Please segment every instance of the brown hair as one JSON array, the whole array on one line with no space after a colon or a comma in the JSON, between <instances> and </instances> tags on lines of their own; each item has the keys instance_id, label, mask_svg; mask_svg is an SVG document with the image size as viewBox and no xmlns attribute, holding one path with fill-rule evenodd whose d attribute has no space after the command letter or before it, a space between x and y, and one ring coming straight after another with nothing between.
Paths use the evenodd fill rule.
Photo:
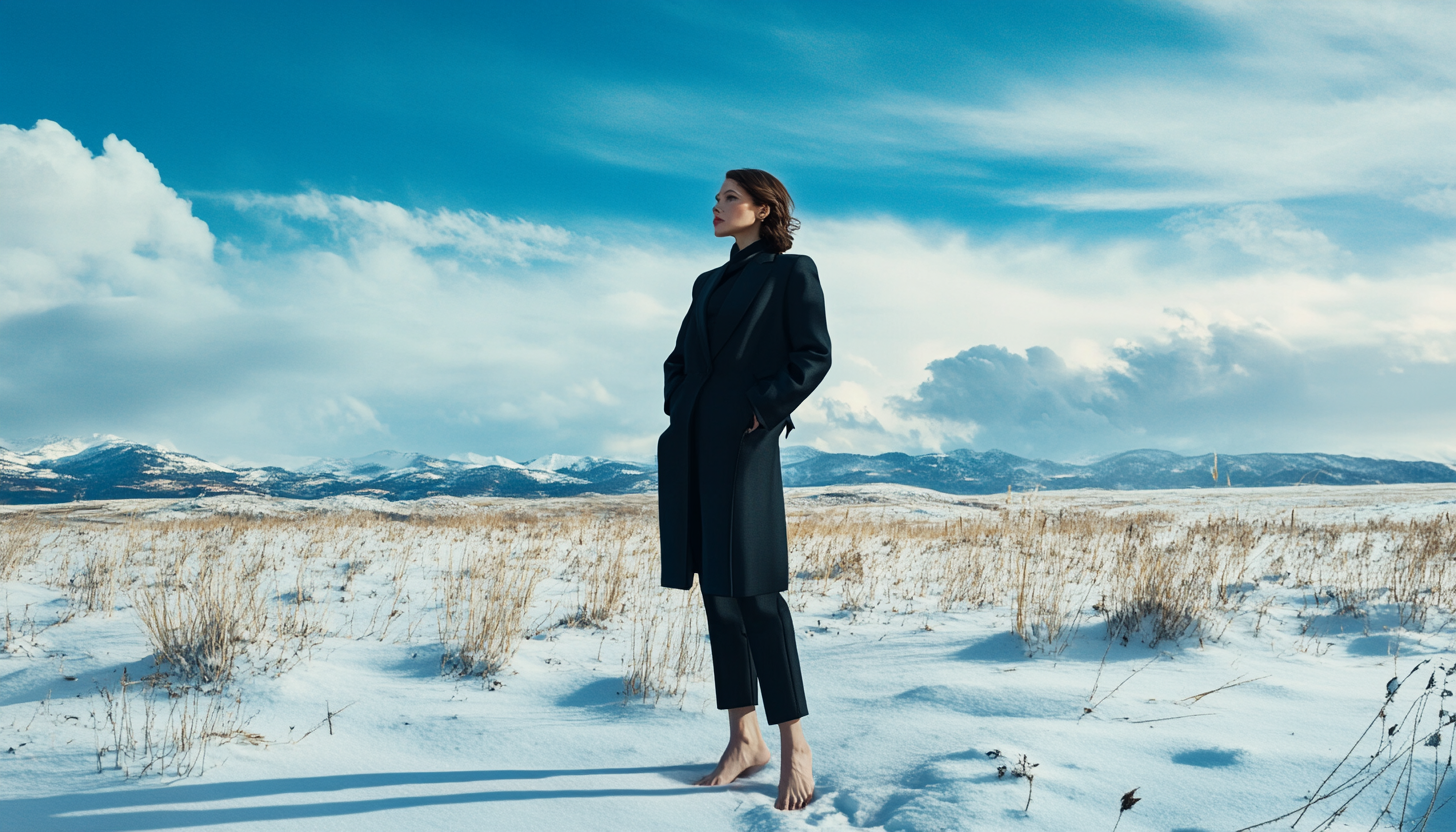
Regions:
<instances>
[{"instance_id":1,"label":"brown hair","mask_svg":"<svg viewBox=\"0 0 1456 832\"><path fill-rule=\"evenodd\" d=\"M778 254L787 251L792 247L794 233L801 225L792 215L794 204L789 192L780 180L766 171L755 169L736 169L726 172L725 178L734 180L746 191L750 199L757 205L770 207L770 213L762 222L760 237L768 250Z\"/></svg>"}]
</instances>

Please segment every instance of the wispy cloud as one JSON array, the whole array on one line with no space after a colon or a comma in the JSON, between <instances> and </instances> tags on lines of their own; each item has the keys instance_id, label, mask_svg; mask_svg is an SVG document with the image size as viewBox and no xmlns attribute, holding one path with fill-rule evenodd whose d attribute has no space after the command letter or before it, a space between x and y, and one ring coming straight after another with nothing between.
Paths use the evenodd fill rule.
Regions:
<instances>
[{"instance_id":1,"label":"wispy cloud","mask_svg":"<svg viewBox=\"0 0 1456 832\"><path fill-rule=\"evenodd\" d=\"M1443 216L1456 217L1456 187L1449 187L1433 189L1405 199L1406 203L1425 211Z\"/></svg>"},{"instance_id":2,"label":"wispy cloud","mask_svg":"<svg viewBox=\"0 0 1456 832\"><path fill-rule=\"evenodd\" d=\"M1360 193L1400 195L1456 180L1456 160L1448 151L1450 135L1456 134L1456 69L1449 60L1449 45L1456 37L1456 19L1439 3L1302 2L1269 4L1212 0L1188 3L1223 33L1226 45L1214 51L1161 60L1153 73L1148 66L1108 71L1090 67L1083 78L1060 79L1054 86L1030 77L1008 91L1000 106L958 106L951 102L920 99L900 108L905 117L945 126L971 152L978 149L1067 166L1063 181L1014 187L1008 195L1020 201L1076 210L1159 208Z\"/></svg>"},{"instance_id":3,"label":"wispy cloud","mask_svg":"<svg viewBox=\"0 0 1456 832\"><path fill-rule=\"evenodd\" d=\"M1184 240L1202 251L1220 244L1227 244L1251 256L1284 266L1323 271L1347 255L1320 230L1306 226L1289 210L1277 204L1244 204L1213 210L1193 210L1175 215L1165 223L1166 227L1181 233Z\"/></svg>"},{"instance_id":4,"label":"wispy cloud","mask_svg":"<svg viewBox=\"0 0 1456 832\"><path fill-rule=\"evenodd\" d=\"M1142 210L1357 195L1400 199L1456 184L1456 158L1449 152L1450 136L1456 135L1456 72L1447 53L1456 36L1456 19L1443 4L1338 2L1253 3L1210 0L1183 4L1211 36L1196 48L1177 50L1151 46L1115 56L1091 49L1059 56L1055 71L1028 64L1011 71L971 49L938 54L948 64L931 73L910 50L880 53L865 46L867 33L825 29L801 20L792 37L775 38L765 59L809 85L801 94L793 86L747 95L705 84L620 81L587 83L562 109L549 137L602 161L664 172L721 167L734 152L762 159L762 164L925 177L929 187L974 188L1008 202L1071 211ZM815 63L870 81L848 86L812 72ZM824 40L841 45L864 65L823 59ZM964 75L963 84L925 83L928 74Z\"/></svg>"},{"instance_id":5,"label":"wispy cloud","mask_svg":"<svg viewBox=\"0 0 1456 832\"><path fill-rule=\"evenodd\" d=\"M246 193L220 195L237 210L318 223L336 240L347 239L363 245L400 245L414 250L445 249L457 255L491 261L506 260L518 265L537 260L567 260L570 250L593 242L559 228L518 219L505 220L490 214L472 210L459 211L407 209L389 202L364 200L351 196L327 194L315 190L293 195Z\"/></svg>"},{"instance_id":6,"label":"wispy cloud","mask_svg":"<svg viewBox=\"0 0 1456 832\"><path fill-rule=\"evenodd\" d=\"M1257 79L1238 84L1119 82L1050 94L1028 90L1011 109L925 108L926 116L959 131L968 150L979 148L1068 166L1064 183L1009 189L1006 196L1015 201L1073 210L1137 210L1223 203L1371 193L1396 195L1456 177L1456 165L1443 150L1446 138L1456 131L1456 94L1448 90L1406 90L1350 100L1328 100L1261 89ZM1075 168L1116 172L1124 181L1111 188L1092 184L1100 177L1076 175Z\"/></svg>"}]
</instances>

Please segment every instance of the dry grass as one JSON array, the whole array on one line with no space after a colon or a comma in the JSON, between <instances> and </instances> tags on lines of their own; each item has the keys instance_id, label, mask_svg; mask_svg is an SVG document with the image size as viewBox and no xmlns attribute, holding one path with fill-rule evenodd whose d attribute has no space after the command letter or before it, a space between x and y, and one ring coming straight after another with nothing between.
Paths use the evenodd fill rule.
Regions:
<instances>
[{"instance_id":1,"label":"dry grass","mask_svg":"<svg viewBox=\"0 0 1456 832\"><path fill-rule=\"evenodd\" d=\"M248 731L240 695L160 684L159 679L133 680L124 672L117 689L100 688L99 707L90 715L96 738L97 773L109 766L129 778L152 774L185 777L206 772L208 749L213 745L235 741L263 744L262 736Z\"/></svg>"},{"instance_id":2,"label":"dry grass","mask_svg":"<svg viewBox=\"0 0 1456 832\"><path fill-rule=\"evenodd\" d=\"M114 612L119 592L134 580L132 560L145 544L143 540L144 532L134 525L127 525L122 533L102 537L93 542L93 548L85 552L80 570L69 576L68 589L73 605L87 612Z\"/></svg>"},{"instance_id":3,"label":"dry grass","mask_svg":"<svg viewBox=\"0 0 1456 832\"><path fill-rule=\"evenodd\" d=\"M152 580L141 581L131 595L138 617L155 651L156 662L204 683L221 683L231 678L240 659L246 655L251 644L263 636L268 624L268 606L261 582L264 566L261 560L225 557L226 550L212 545L194 546L189 538L171 560L158 568Z\"/></svg>"},{"instance_id":4,"label":"dry grass","mask_svg":"<svg viewBox=\"0 0 1456 832\"><path fill-rule=\"evenodd\" d=\"M702 678L707 656L707 642L704 636L705 619L697 589L685 592L650 586L639 586L630 626L630 648L623 680L625 695L630 698L640 697L641 701L657 703L664 697L682 699L692 681Z\"/></svg>"},{"instance_id":5,"label":"dry grass","mask_svg":"<svg viewBox=\"0 0 1456 832\"><path fill-rule=\"evenodd\" d=\"M563 621L570 626L603 626L621 613L626 602L629 588L643 567L640 555L651 548L652 541L642 536L643 524L629 524L594 518L578 529L573 548L574 557L568 568L568 573L576 577L576 610Z\"/></svg>"},{"instance_id":6,"label":"dry grass","mask_svg":"<svg viewBox=\"0 0 1456 832\"><path fill-rule=\"evenodd\" d=\"M656 590L657 531L650 498L496 502L429 516L337 511L278 517L217 516L176 520L124 519L108 524L17 512L0 519L0 569L13 576L29 571L67 592L75 612L111 614L119 600L130 598L162 662L191 679L221 683L242 664L281 670L324 637L416 640L423 622L434 619L443 666L456 673L491 675L506 669L523 636L556 626L623 627L633 640L625 684L635 696L680 692L700 668L701 613L689 594ZM1310 603L1356 619L1385 604L1408 626L1421 627L1430 609L1456 607L1456 525L1449 515L1419 520L1312 521L1291 515L1258 518L1177 516L1162 511L1044 510L1033 498L930 521L862 505L795 512L790 518L791 606L828 603L850 617L998 607L1031 651L1060 652L1088 623L1105 622L1108 638L1153 643L1189 638L1216 638L1241 616L1261 627L1273 604L1261 585L1303 590Z\"/></svg>"},{"instance_id":7,"label":"dry grass","mask_svg":"<svg viewBox=\"0 0 1456 832\"><path fill-rule=\"evenodd\" d=\"M519 647L526 618L537 587L546 573L543 551L537 540L528 537L517 546L489 541L467 543L458 560L452 552L439 576L439 635L446 648L441 664L463 675L491 676L503 669Z\"/></svg>"},{"instance_id":8,"label":"dry grass","mask_svg":"<svg viewBox=\"0 0 1456 832\"><path fill-rule=\"evenodd\" d=\"M16 513L0 517L0 581L11 580L22 567L33 561L38 552L41 538L49 526L38 514L28 513Z\"/></svg>"},{"instance_id":9,"label":"dry grass","mask_svg":"<svg viewBox=\"0 0 1456 832\"><path fill-rule=\"evenodd\" d=\"M174 519L114 516L104 520L20 511L0 515L0 580L23 580L63 592L70 606L54 623L38 622L30 608L5 608L5 650L44 657L45 632L75 615L134 614L152 643L160 673L101 691L96 716L98 761L128 773L200 773L210 744L265 741L249 731L235 683L241 674L285 672L325 638L390 640L438 649L443 673L484 677L505 675L524 638L585 626L622 639L624 701L658 704L678 698L706 679L708 646L699 594L659 588L656 513L649 498L493 502L435 514L320 511L277 517L226 516ZM1320 616L1367 622L1378 610L1412 629L1424 627L1431 611L1456 609L1456 523L1449 514L1422 519L1310 520L1292 514L1258 518L1085 508L1050 511L1030 499L928 519L863 505L796 511L790 516L790 605L845 618L905 616L989 607L1035 652L1059 653L1088 625L1105 624L1107 639L1152 643L1217 638L1237 621L1257 632L1293 598L1303 597L1306 628Z\"/></svg>"},{"instance_id":10,"label":"dry grass","mask_svg":"<svg viewBox=\"0 0 1456 832\"><path fill-rule=\"evenodd\" d=\"M1008 608L1012 627L1032 650L1058 651L1093 616L1105 620L1109 638L1156 643L1188 637L1214 637L1223 631L1261 581L1310 589L1316 597L1338 599L1346 614L1361 614L1370 604L1393 603L1403 624L1422 626L1427 609L1456 607L1456 525L1448 514L1429 520L1304 523L1297 520L1252 520L1217 516L1189 519L1162 512L1043 511L1033 506L1013 506L1005 510L934 522L845 510L803 513L790 524L795 608L803 609L809 596L837 597L843 609L913 612L919 603L933 603L941 612L986 605Z\"/></svg>"}]
</instances>

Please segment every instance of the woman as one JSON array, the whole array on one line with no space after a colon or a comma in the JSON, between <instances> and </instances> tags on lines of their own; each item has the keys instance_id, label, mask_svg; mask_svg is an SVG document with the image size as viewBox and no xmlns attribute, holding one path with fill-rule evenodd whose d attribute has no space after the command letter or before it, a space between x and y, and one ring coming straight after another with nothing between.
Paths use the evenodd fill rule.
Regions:
<instances>
[{"instance_id":1,"label":"woman","mask_svg":"<svg viewBox=\"0 0 1456 832\"><path fill-rule=\"evenodd\" d=\"M824 378L831 364L822 290L811 258L786 254L799 223L792 216L793 202L780 180L762 170L729 170L713 207L714 235L736 239L727 264L698 276L673 352L665 362L665 409L672 420L658 444L662 585L689 591L696 573L706 608L718 707L729 712L730 739L718 765L698 785L723 785L768 763L771 755L759 731L756 707L761 686L768 723L779 725L782 760L776 809L800 809L813 798L812 758L800 721L807 711L790 612L781 594L788 584L787 546L778 439L794 428L790 414Z\"/></svg>"}]
</instances>

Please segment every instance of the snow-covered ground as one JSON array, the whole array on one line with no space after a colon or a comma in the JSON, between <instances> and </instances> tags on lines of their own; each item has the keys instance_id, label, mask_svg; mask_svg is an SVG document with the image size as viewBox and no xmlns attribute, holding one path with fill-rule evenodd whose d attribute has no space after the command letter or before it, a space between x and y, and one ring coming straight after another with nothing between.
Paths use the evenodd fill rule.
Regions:
<instances>
[{"instance_id":1,"label":"snow-covered ground","mask_svg":"<svg viewBox=\"0 0 1456 832\"><path fill-rule=\"evenodd\" d=\"M397 504L357 497L315 502L236 497L0 509L0 559L32 553L0 587L5 644L0 653L0 830L275 829L786 829L1235 830L1283 815L1350 779L1351 787L1311 807L1296 829L1316 829L1351 795L1355 800L1328 829L1367 829L1425 811L1454 739L1442 723L1456 646L1448 605L1456 583L1456 487L1447 485L1138 492L1087 491L965 498L893 485L795 489L795 616L811 714L803 723L813 747L819 798L793 815L773 811L777 765L726 788L696 789L725 739L697 619L678 615L682 595L652 587L652 496L530 501L438 498ZM266 589L268 625L239 637L244 650L231 681L201 685L174 670L123 690L119 680L152 677L156 648L139 622L148 587L174 573L195 594L203 583L186 563L241 561L234 578ZM506 667L489 677L453 674L440 616L449 568L492 548L543 566ZM1109 640L1109 611L1133 596L1116 575L1127 570L1137 525L1150 552L1227 561L1163 576L1232 575L1231 582L1192 588L1211 599L1184 636L1150 645L1150 628ZM612 584L613 571L629 571L600 626L562 624ZM172 747L185 715L221 735L188 755ZM657 690L624 697L624 677L643 667ZM962 565L984 567L957 597L945 602ZM640 663L677 638L687 658ZM281 619L302 615L313 623L279 637ZM1456 829L1456 804L1426 828ZM1387 683L1414 673L1387 701ZM178 546L198 546L180 568ZM1124 793L1140 800L1120 816Z\"/></svg>"}]
</instances>

